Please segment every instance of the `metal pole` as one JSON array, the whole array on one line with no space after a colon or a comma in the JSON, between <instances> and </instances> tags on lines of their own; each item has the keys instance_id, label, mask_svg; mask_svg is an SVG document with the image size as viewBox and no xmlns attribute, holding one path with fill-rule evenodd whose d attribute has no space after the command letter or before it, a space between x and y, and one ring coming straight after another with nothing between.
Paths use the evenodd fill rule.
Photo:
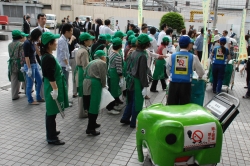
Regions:
<instances>
[{"instance_id":1,"label":"metal pole","mask_svg":"<svg viewBox=\"0 0 250 166\"><path fill-rule=\"evenodd\" d=\"M218 4L218 0L215 0L214 14L213 28L213 31L216 27L217 22L217 18Z\"/></svg>"}]
</instances>

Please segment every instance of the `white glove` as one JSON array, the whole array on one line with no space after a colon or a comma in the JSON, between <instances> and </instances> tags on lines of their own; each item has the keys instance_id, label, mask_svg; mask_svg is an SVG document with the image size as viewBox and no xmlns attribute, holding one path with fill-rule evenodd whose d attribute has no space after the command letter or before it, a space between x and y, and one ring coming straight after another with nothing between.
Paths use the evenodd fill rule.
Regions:
<instances>
[{"instance_id":1,"label":"white glove","mask_svg":"<svg viewBox=\"0 0 250 166\"><path fill-rule=\"evenodd\" d=\"M31 77L32 75L32 69L30 68L29 67L27 73L28 77Z\"/></svg>"},{"instance_id":2,"label":"white glove","mask_svg":"<svg viewBox=\"0 0 250 166\"><path fill-rule=\"evenodd\" d=\"M71 66L67 65L69 66L66 66L66 71L71 71Z\"/></svg>"},{"instance_id":3,"label":"white glove","mask_svg":"<svg viewBox=\"0 0 250 166\"><path fill-rule=\"evenodd\" d=\"M147 94L147 87L144 87L142 91L142 95L144 99Z\"/></svg>"},{"instance_id":4,"label":"white glove","mask_svg":"<svg viewBox=\"0 0 250 166\"><path fill-rule=\"evenodd\" d=\"M21 67L20 70L23 74L25 72L24 67Z\"/></svg>"},{"instance_id":5,"label":"white glove","mask_svg":"<svg viewBox=\"0 0 250 166\"><path fill-rule=\"evenodd\" d=\"M56 100L58 96L58 89L53 89L53 91L51 91L51 95L54 100Z\"/></svg>"},{"instance_id":6,"label":"white glove","mask_svg":"<svg viewBox=\"0 0 250 166\"><path fill-rule=\"evenodd\" d=\"M120 78L119 86L122 88L124 83L123 78L124 77Z\"/></svg>"}]
</instances>

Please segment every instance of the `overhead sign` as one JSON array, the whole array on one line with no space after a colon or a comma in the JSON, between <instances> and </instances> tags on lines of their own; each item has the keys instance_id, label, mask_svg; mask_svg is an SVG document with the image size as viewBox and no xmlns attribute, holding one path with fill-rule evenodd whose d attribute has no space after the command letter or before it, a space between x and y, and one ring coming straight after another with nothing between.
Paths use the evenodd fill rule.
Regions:
<instances>
[{"instance_id":1,"label":"overhead sign","mask_svg":"<svg viewBox=\"0 0 250 166\"><path fill-rule=\"evenodd\" d=\"M184 146L183 151L187 151L200 149L213 148L215 147L216 143L217 129L215 121L210 123L202 124L201 125L185 126L184 129Z\"/></svg>"},{"instance_id":2,"label":"overhead sign","mask_svg":"<svg viewBox=\"0 0 250 166\"><path fill-rule=\"evenodd\" d=\"M143 5L143 0L138 0L138 27L141 27L142 25L142 21L143 15L142 17Z\"/></svg>"}]
</instances>

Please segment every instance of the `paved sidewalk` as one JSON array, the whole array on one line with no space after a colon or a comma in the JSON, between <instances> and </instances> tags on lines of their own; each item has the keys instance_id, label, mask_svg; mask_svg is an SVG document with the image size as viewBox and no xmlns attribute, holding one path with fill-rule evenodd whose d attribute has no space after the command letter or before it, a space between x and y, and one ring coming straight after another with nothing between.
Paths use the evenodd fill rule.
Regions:
<instances>
[{"instance_id":1,"label":"paved sidewalk","mask_svg":"<svg viewBox=\"0 0 250 166\"><path fill-rule=\"evenodd\" d=\"M26 165L34 166L39 165L43 166L48 165L62 166L65 165L69 166L73 165L86 166L135 166L140 165L149 166L152 164L147 160L144 164L140 164L137 160L137 154L135 140L135 129L123 125L119 122L122 115L109 115L106 110L102 110L98 118L97 122L102 125L100 129L101 135L96 137L87 136L85 132L87 124L87 119L78 119L78 110L77 99L73 99L74 103L73 106L65 111L66 116L64 120L58 114L57 119L57 130L61 130L60 138L67 143L62 146L56 146L48 145L46 141L45 124L45 103L35 106L27 105L27 99L22 93L20 99L16 101L11 100L10 88L7 90L0 90L0 96L1 100L0 105L0 166L11 165ZM250 132L249 123L250 113L249 104L250 100L243 100L242 97L247 90L243 88L245 85L245 78L241 78L237 72L234 89L228 92L241 100L240 113L224 134L224 139L221 163L218 166L250 166L250 160L249 153L250 149L249 130ZM165 93L158 86L159 93L150 94L152 103L161 102ZM206 92L205 104L213 97L210 84L208 84ZM69 97L71 98L73 90L69 90Z\"/></svg>"}]
</instances>

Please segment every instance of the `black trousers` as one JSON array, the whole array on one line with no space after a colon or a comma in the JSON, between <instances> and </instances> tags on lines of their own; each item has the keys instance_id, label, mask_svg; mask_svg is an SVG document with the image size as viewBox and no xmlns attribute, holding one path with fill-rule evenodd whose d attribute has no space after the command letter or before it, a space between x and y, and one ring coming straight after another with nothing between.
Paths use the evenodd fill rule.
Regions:
<instances>
[{"instance_id":1,"label":"black trousers","mask_svg":"<svg viewBox=\"0 0 250 166\"><path fill-rule=\"evenodd\" d=\"M98 116L98 114L96 114L88 113L88 123L87 130L95 130L96 121ZM88 110L89 112L90 102L91 96L89 95L83 95L84 106L84 110Z\"/></svg>"},{"instance_id":2,"label":"black trousers","mask_svg":"<svg viewBox=\"0 0 250 166\"><path fill-rule=\"evenodd\" d=\"M46 113L46 127L47 141L49 142L53 142L58 140L58 138L56 134L56 123L55 118L56 120L56 115L47 115Z\"/></svg>"},{"instance_id":3,"label":"black trousers","mask_svg":"<svg viewBox=\"0 0 250 166\"><path fill-rule=\"evenodd\" d=\"M119 97L116 97L115 100L110 103L106 106L106 109L109 111L113 109L116 104L117 106L116 102L117 104L120 100Z\"/></svg>"},{"instance_id":4,"label":"black trousers","mask_svg":"<svg viewBox=\"0 0 250 166\"><path fill-rule=\"evenodd\" d=\"M150 90L153 91L155 91L157 87L158 81L159 80L153 80ZM166 89L166 84L165 79L161 79L160 82L161 80L162 89Z\"/></svg>"},{"instance_id":5,"label":"black trousers","mask_svg":"<svg viewBox=\"0 0 250 166\"><path fill-rule=\"evenodd\" d=\"M191 95L191 83L180 83L170 82L169 88L169 92L167 102L168 105L182 105L190 103Z\"/></svg>"},{"instance_id":6,"label":"black trousers","mask_svg":"<svg viewBox=\"0 0 250 166\"><path fill-rule=\"evenodd\" d=\"M202 51L197 51L199 60L201 61L202 57Z\"/></svg>"}]
</instances>

